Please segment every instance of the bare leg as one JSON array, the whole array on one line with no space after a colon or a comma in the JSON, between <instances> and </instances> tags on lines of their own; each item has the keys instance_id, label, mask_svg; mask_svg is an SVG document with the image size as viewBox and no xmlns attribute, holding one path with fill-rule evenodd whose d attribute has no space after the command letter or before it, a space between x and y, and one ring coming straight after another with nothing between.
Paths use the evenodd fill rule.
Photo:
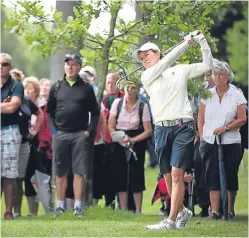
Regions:
<instances>
[{"instance_id":1,"label":"bare leg","mask_svg":"<svg viewBox=\"0 0 249 238\"><path fill-rule=\"evenodd\" d=\"M74 190L74 200L81 201L82 199L83 190L84 178L83 176L76 174L74 174L73 186Z\"/></svg>"},{"instance_id":2,"label":"bare leg","mask_svg":"<svg viewBox=\"0 0 249 238\"><path fill-rule=\"evenodd\" d=\"M118 195L119 195L120 205L121 210L127 210L127 192L119 192Z\"/></svg>"},{"instance_id":3,"label":"bare leg","mask_svg":"<svg viewBox=\"0 0 249 238\"><path fill-rule=\"evenodd\" d=\"M13 201L14 207L14 213L17 213L21 214L21 207L23 195L23 189L22 185L23 179L19 178L16 179L16 180L14 192L14 203Z\"/></svg>"},{"instance_id":4,"label":"bare leg","mask_svg":"<svg viewBox=\"0 0 249 238\"><path fill-rule=\"evenodd\" d=\"M209 192L210 196L210 200L212 211L219 212L220 206L220 201L221 195L220 191L216 190L218 191L211 191Z\"/></svg>"},{"instance_id":5,"label":"bare leg","mask_svg":"<svg viewBox=\"0 0 249 238\"><path fill-rule=\"evenodd\" d=\"M139 192L137 193L133 193L133 195L135 203L136 209L136 213L141 213L142 211L142 204L143 196L143 192Z\"/></svg>"},{"instance_id":6,"label":"bare leg","mask_svg":"<svg viewBox=\"0 0 249 238\"><path fill-rule=\"evenodd\" d=\"M15 179L4 178L4 194L5 198L6 212L10 212L11 214L12 210L14 197L14 183Z\"/></svg>"},{"instance_id":7,"label":"bare leg","mask_svg":"<svg viewBox=\"0 0 249 238\"><path fill-rule=\"evenodd\" d=\"M173 221L176 221L176 218L179 212L182 207L184 196L185 189L184 186L184 170L179 168L172 167L172 173L171 171L172 181L172 186L171 203L171 207L170 214L168 218Z\"/></svg>"},{"instance_id":8,"label":"bare leg","mask_svg":"<svg viewBox=\"0 0 249 238\"><path fill-rule=\"evenodd\" d=\"M57 200L63 201L65 198L65 192L67 185L67 176L59 177L57 175L56 180L56 188L57 196Z\"/></svg>"},{"instance_id":9,"label":"bare leg","mask_svg":"<svg viewBox=\"0 0 249 238\"><path fill-rule=\"evenodd\" d=\"M236 200L237 191L228 191L228 212L234 212L235 198Z\"/></svg>"}]
</instances>

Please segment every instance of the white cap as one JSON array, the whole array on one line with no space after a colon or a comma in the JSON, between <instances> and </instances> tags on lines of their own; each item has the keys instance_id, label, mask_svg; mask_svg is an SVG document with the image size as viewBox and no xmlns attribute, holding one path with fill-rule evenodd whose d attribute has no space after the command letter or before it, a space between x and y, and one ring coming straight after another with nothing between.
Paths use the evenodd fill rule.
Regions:
<instances>
[{"instance_id":1,"label":"white cap","mask_svg":"<svg viewBox=\"0 0 249 238\"><path fill-rule=\"evenodd\" d=\"M96 76L96 72L95 72L94 68L93 68L90 66L86 66L84 67L80 70L79 74L82 72L88 72L95 76Z\"/></svg>"},{"instance_id":2,"label":"white cap","mask_svg":"<svg viewBox=\"0 0 249 238\"><path fill-rule=\"evenodd\" d=\"M148 42L146 43L140 47L137 51L137 53L145 51L152 50L159 51L160 53L160 51L159 47L155 44L150 42Z\"/></svg>"}]
</instances>

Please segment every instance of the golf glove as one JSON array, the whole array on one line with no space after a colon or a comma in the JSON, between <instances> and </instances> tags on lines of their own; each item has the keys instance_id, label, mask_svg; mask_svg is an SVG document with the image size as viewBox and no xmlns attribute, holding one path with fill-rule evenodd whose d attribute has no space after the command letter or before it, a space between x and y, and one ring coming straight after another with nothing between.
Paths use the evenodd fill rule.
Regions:
<instances>
[{"instance_id":1,"label":"golf glove","mask_svg":"<svg viewBox=\"0 0 249 238\"><path fill-rule=\"evenodd\" d=\"M196 31L190 34L193 36L192 39L194 42L199 43L204 39L205 39L205 36L201 33L197 35L197 33L200 31Z\"/></svg>"}]
</instances>

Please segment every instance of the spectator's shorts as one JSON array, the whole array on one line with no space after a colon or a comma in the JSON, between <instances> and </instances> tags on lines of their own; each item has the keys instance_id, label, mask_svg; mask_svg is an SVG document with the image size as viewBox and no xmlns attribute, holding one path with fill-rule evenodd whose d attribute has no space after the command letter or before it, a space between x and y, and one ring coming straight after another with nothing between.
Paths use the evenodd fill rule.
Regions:
<instances>
[{"instance_id":1,"label":"spectator's shorts","mask_svg":"<svg viewBox=\"0 0 249 238\"><path fill-rule=\"evenodd\" d=\"M12 179L18 177L18 167L19 153L21 141L21 135L19 131L19 129L17 125L9 125L11 126L1 127L1 176L4 177Z\"/></svg>"},{"instance_id":2,"label":"spectator's shorts","mask_svg":"<svg viewBox=\"0 0 249 238\"><path fill-rule=\"evenodd\" d=\"M217 144L210 144L204 141L201 141L199 151L200 149L200 154L203 160L203 162L206 178L205 177L207 190L210 191L220 190L220 178L219 169L218 152L218 148ZM238 169L241 155L241 151L240 144L228 144L226 145L222 145L223 149L223 157L227 182L227 190L232 191L238 191Z\"/></svg>"},{"instance_id":3,"label":"spectator's shorts","mask_svg":"<svg viewBox=\"0 0 249 238\"><path fill-rule=\"evenodd\" d=\"M194 148L194 135L195 137L194 121L187 121L182 124L182 126L177 125L173 126L162 126L156 125L154 130L155 150L157 157L159 165L160 171L163 174L170 173L172 167L180 168L185 169L189 169L193 166Z\"/></svg>"},{"instance_id":4,"label":"spectator's shorts","mask_svg":"<svg viewBox=\"0 0 249 238\"><path fill-rule=\"evenodd\" d=\"M56 135L54 136L53 141L53 155L54 155L56 175L60 177L66 176L72 167L73 174L77 174L82 176L88 174L90 167L89 168L92 153L91 152L92 146L90 146L91 140L84 135L83 131L73 133L69 133L58 131Z\"/></svg>"},{"instance_id":5,"label":"spectator's shorts","mask_svg":"<svg viewBox=\"0 0 249 238\"><path fill-rule=\"evenodd\" d=\"M18 171L18 177L21 178L25 178L27 168L29 159L30 151L30 147L29 142L23 142L25 143L21 143L20 148L19 154Z\"/></svg>"}]
</instances>

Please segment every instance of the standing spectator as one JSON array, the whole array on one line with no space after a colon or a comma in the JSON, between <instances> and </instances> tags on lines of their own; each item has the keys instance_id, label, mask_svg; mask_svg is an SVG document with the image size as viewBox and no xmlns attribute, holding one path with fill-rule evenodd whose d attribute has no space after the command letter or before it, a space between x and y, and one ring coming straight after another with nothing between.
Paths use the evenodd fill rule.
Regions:
<instances>
[{"instance_id":1,"label":"standing spectator","mask_svg":"<svg viewBox=\"0 0 249 238\"><path fill-rule=\"evenodd\" d=\"M23 181L25 177L27 169L30 153L30 147L29 138L33 136L34 135L34 131L39 131L42 123L43 118L43 114L42 110L38 108L38 107L30 98L25 96L26 106L27 104L30 112L30 116L26 115L23 113L19 113L18 124L19 128L22 138L22 140L19 153L18 172L18 177L16 180L15 188L14 205L14 217L15 219L19 217L21 217L21 209L23 193ZM32 115L36 115L37 119L34 126L33 124L34 130L30 131L31 125L30 127L30 123L31 117Z\"/></svg>"},{"instance_id":2,"label":"standing spectator","mask_svg":"<svg viewBox=\"0 0 249 238\"><path fill-rule=\"evenodd\" d=\"M104 114L106 121L107 125L106 126L107 129L106 134L106 141L107 143L105 147L106 153L106 160L104 166L103 172L104 172L105 183L104 190L105 202L105 206L111 206L114 210L115 206L115 197L116 195L114 185L115 177L114 173L115 157L111 149L112 146L110 134L108 130L108 123L110 112L111 107L113 103L116 98L122 98L125 94L121 91L117 90L116 85L116 83L119 78L118 74L112 72L112 73L107 74L106 79L106 92L104 97L102 101L102 104L104 108Z\"/></svg>"},{"instance_id":3,"label":"standing spectator","mask_svg":"<svg viewBox=\"0 0 249 238\"><path fill-rule=\"evenodd\" d=\"M141 80L145 89L149 96L155 125L154 133L156 153L159 161L160 172L164 175L171 198L171 208L169 216L159 223L154 225L149 225L145 228L152 230L166 229L167 230L184 228L187 222L192 216L192 212L183 206L184 190L184 176L185 170L191 168L193 158L194 146L194 138L195 134L193 114L188 98L187 87L187 80L202 75L212 68L212 54L207 42L203 34L196 35L196 31L185 37L185 41L162 58L162 54L158 46L152 43L147 43L140 47L137 53L140 60L146 69L141 76ZM183 64L170 67L187 48L192 39L192 35L194 35L193 40L200 44L203 57L203 62L194 64Z\"/></svg>"},{"instance_id":4,"label":"standing spectator","mask_svg":"<svg viewBox=\"0 0 249 238\"><path fill-rule=\"evenodd\" d=\"M51 80L46 78L42 78L39 82L40 86L40 97L44 99L47 103L48 99L50 90L52 85L52 81Z\"/></svg>"},{"instance_id":5,"label":"standing spectator","mask_svg":"<svg viewBox=\"0 0 249 238\"><path fill-rule=\"evenodd\" d=\"M39 203L37 199L37 194L31 182L31 179L38 167L37 162L37 150L39 146L38 133L39 131L36 130L35 125L37 121L37 117L33 114L31 118L29 133L30 133L30 154L26 173L25 180L25 194L27 197L29 212L28 216L36 216L38 212L38 209ZM46 101L40 98L39 99L40 87L38 78L34 77L35 76L31 76L29 77L28 77L23 80L23 84L25 93L25 96L30 97L32 101L36 104L36 106L42 110L45 105L46 105ZM44 116L43 119L44 121Z\"/></svg>"},{"instance_id":6,"label":"standing spectator","mask_svg":"<svg viewBox=\"0 0 249 238\"><path fill-rule=\"evenodd\" d=\"M110 113L110 116L108 125L110 133L121 130L125 132L125 136L122 143L113 143L114 148L116 169L116 176L115 185L116 191L118 192L121 209L126 210L128 207L128 191L130 190L133 194L136 208L135 212L141 215L142 209L143 192L145 188L144 168L146 144L147 140L151 135L152 131L151 120L148 105L143 103L138 99L139 87L137 83L130 81L128 81L125 87L125 95L124 99L116 99L112 105ZM126 151L130 144L133 144L133 149L137 156L131 155L127 156ZM143 106L142 115L140 115L141 103Z\"/></svg>"},{"instance_id":7,"label":"standing spectator","mask_svg":"<svg viewBox=\"0 0 249 238\"><path fill-rule=\"evenodd\" d=\"M64 78L53 85L50 92L47 109L49 122L52 132L57 131L53 138L53 152L55 161L56 177L57 203L57 207L54 212L55 216L65 211L65 190L67 186L67 175L71 166L74 176L73 186L74 190L74 214L77 216L82 214L82 195L84 180L84 176L88 173L91 153L90 149L93 148L89 135L94 132L98 122L99 116L99 109L93 89L90 85L86 83L79 77L79 73L82 63L80 57L76 55L71 55L67 54L65 57L65 62L64 67L65 73ZM89 111L91 114L91 122L88 126L89 118Z\"/></svg>"},{"instance_id":8,"label":"standing spectator","mask_svg":"<svg viewBox=\"0 0 249 238\"><path fill-rule=\"evenodd\" d=\"M229 66L226 62L217 62L212 69L212 76L216 87L210 89L212 96L206 100L202 100L199 108L198 121L198 127L201 141L200 148L200 153L202 157L205 171L207 188L209 192L211 205L211 210L210 219L221 219L220 208L220 202L221 196L219 174L218 151L216 136L221 136L221 142L223 149L223 154L227 181L228 199L228 216L231 218L235 216L234 207L235 196L238 189L238 171L241 155L240 145L241 143L241 137L239 132L239 128L246 123L246 115L245 108L246 100L241 92L237 88L230 84L233 78L233 74Z\"/></svg>"},{"instance_id":9,"label":"standing spectator","mask_svg":"<svg viewBox=\"0 0 249 238\"><path fill-rule=\"evenodd\" d=\"M82 74L80 73L85 72L88 76L88 77L92 82L91 84L93 85L93 89L96 96L98 92L98 87L96 85L96 71L90 66L86 66L82 68L79 74Z\"/></svg>"},{"instance_id":10,"label":"standing spectator","mask_svg":"<svg viewBox=\"0 0 249 238\"><path fill-rule=\"evenodd\" d=\"M18 169L19 153L21 141L21 137L20 132L18 126L18 117L19 115L18 110L21 105L23 99L24 93L23 85L19 82L15 83L11 76L9 72L10 72L12 65L12 59L10 55L6 53L0 53L1 75L1 189L1 194L3 189L5 200L6 211L4 215L4 219L8 220L13 219L12 209L13 205L14 193L14 184L15 180L18 176Z\"/></svg>"}]
</instances>

